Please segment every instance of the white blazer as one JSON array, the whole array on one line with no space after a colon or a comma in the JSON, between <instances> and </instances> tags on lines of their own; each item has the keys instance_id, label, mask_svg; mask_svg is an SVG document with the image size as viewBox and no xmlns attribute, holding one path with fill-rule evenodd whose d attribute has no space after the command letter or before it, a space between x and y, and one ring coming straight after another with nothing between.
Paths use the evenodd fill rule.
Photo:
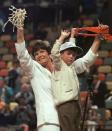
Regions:
<instances>
[{"instance_id":1,"label":"white blazer","mask_svg":"<svg viewBox=\"0 0 112 131\"><path fill-rule=\"evenodd\" d=\"M54 103L52 94L51 85L51 74L47 69L43 67L38 63L32 59L32 58L29 54L25 46L25 42L24 42L20 44L18 44L16 43L15 45L17 53L18 58L20 62L21 66L27 74L31 79L30 78L31 86L32 86L35 98L35 102L37 118L37 127L42 125L46 123L59 125L58 116Z\"/></svg>"}]
</instances>

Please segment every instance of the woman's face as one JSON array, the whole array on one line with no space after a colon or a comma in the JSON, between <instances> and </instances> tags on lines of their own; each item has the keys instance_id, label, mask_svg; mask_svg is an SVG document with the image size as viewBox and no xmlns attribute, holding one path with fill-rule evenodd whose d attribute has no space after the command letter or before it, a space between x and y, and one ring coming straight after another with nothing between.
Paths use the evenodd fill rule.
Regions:
<instances>
[{"instance_id":1,"label":"woman's face","mask_svg":"<svg viewBox=\"0 0 112 131\"><path fill-rule=\"evenodd\" d=\"M50 59L50 57L47 51L43 49L41 49L36 52L34 57L37 62L41 64L41 65L45 67L48 63Z\"/></svg>"}]
</instances>

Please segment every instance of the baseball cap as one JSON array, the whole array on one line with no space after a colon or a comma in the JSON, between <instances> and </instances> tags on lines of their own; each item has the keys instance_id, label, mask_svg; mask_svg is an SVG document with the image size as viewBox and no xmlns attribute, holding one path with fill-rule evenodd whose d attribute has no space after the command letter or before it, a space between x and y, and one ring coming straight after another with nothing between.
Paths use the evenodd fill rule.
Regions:
<instances>
[{"instance_id":1,"label":"baseball cap","mask_svg":"<svg viewBox=\"0 0 112 131\"><path fill-rule=\"evenodd\" d=\"M72 48L73 48L76 53L77 51L77 55L81 55L83 53L83 49L78 46L75 46L77 45L73 42L66 42L60 46L60 52L61 52L67 49Z\"/></svg>"}]
</instances>

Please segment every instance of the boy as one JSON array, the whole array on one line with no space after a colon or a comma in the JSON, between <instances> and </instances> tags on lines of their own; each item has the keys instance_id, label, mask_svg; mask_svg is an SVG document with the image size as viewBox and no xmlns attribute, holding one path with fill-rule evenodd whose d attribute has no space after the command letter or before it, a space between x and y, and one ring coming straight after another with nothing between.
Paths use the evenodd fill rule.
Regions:
<instances>
[{"instance_id":1,"label":"boy","mask_svg":"<svg viewBox=\"0 0 112 131\"><path fill-rule=\"evenodd\" d=\"M77 36L78 30L76 29L72 29L71 33L71 37L69 42L65 42L63 45L64 40L70 35L70 32L65 30L61 32L61 35L54 45L52 50L51 53L54 62L54 66L55 68L52 74L52 83L54 100L57 107L60 123L62 131L79 131L80 129L80 118L81 112L80 114L79 97L80 90L79 87L79 83L78 79L77 74L84 72L86 70L88 70L95 60L97 56L97 52L100 45L100 40L101 42L99 35L96 37L90 49L85 56L76 60L75 60L77 55L79 55L82 53L82 49L79 47L75 45L75 38L73 37ZM108 26L104 25L99 25L99 28L104 29L104 28L108 28Z\"/></svg>"}]
</instances>

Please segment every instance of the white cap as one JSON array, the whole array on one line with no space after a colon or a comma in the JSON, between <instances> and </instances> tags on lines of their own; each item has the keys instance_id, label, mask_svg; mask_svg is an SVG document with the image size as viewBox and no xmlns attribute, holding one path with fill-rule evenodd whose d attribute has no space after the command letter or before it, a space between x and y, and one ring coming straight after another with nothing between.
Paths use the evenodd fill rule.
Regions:
<instances>
[{"instance_id":1,"label":"white cap","mask_svg":"<svg viewBox=\"0 0 112 131\"><path fill-rule=\"evenodd\" d=\"M78 46L76 46L74 42L65 42L65 43L61 45L60 49L60 53L61 52L67 49L72 48L73 48L76 53L77 51L77 55L81 55L83 53L83 49Z\"/></svg>"}]
</instances>

